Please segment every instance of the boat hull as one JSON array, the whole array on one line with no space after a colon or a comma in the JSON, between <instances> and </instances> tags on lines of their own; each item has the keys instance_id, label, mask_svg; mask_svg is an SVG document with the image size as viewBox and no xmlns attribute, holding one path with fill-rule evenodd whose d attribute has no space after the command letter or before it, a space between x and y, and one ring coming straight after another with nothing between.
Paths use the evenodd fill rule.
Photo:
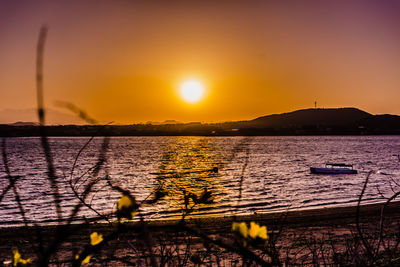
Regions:
<instances>
[{"instance_id":1,"label":"boat hull","mask_svg":"<svg viewBox=\"0 0 400 267\"><path fill-rule=\"evenodd\" d=\"M311 173L316 174L357 174L357 170L345 168L317 168L311 167L310 169Z\"/></svg>"}]
</instances>

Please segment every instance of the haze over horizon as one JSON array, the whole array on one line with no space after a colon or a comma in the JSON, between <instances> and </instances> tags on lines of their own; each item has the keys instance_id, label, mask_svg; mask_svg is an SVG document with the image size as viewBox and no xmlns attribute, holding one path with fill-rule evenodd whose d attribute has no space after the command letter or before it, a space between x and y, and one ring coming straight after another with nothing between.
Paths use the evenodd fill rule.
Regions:
<instances>
[{"instance_id":1,"label":"haze over horizon","mask_svg":"<svg viewBox=\"0 0 400 267\"><path fill-rule=\"evenodd\" d=\"M113 121L124 124L152 121L162 122L167 120L213 122L248 120L267 115L314 107L315 100L320 108L355 107L373 114L400 114L400 74L400 36L398 32L400 25L400 2L392 1L299 1L295 3L266 1L245 2L241 1L169 1L167 5L160 1L142 2L110 1L42 1L0 2L0 11L0 110L35 108L35 50L39 30L42 24L48 25L49 31L45 49L44 84L46 108L54 109L55 101L66 101L76 104L98 120ZM197 102L187 103L179 95L179 86L187 79L199 81L204 88L204 97Z\"/></svg>"}]
</instances>

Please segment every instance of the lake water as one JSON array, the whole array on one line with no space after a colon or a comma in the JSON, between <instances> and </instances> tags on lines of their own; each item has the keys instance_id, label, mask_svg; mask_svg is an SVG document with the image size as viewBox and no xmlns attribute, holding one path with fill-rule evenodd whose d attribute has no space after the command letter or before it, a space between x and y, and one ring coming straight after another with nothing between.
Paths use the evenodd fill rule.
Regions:
<instances>
[{"instance_id":1,"label":"lake water","mask_svg":"<svg viewBox=\"0 0 400 267\"><path fill-rule=\"evenodd\" d=\"M111 137L106 153L106 164L99 174L100 179L86 201L101 214L112 214L115 210L120 193L110 188L102 178L107 172L113 184L130 191L140 202L160 187L169 194L154 205L141 208L141 213L148 219L178 218L181 214L184 191L199 195L206 188L215 196L214 204L201 204L196 206L192 216L221 216L235 214L248 214L323 207L355 205L368 172L373 171L365 195L363 203L381 202L399 188L400 178L400 136L298 136L294 137ZM20 177L16 183L23 207L29 222L51 223L57 219L53 201L53 196L46 174L46 163L39 138L6 138L6 152L11 173ZM57 178L64 218L68 216L78 201L71 189L70 180L78 193L82 193L85 187L93 178L91 168L96 164L103 138L95 138L78 157L73 173L70 173L78 152L90 138L84 137L59 137L50 138L50 142ZM22 220L13 191L9 190L0 203L0 225L22 224ZM320 175L310 174L309 166L323 166L325 162L351 163L360 172L356 175ZM0 188L2 192L9 184L2 159L0 166ZM97 215L92 211L84 207L79 214L77 219L90 218ZM242 180L242 199L238 198ZM218 173L209 171L218 166Z\"/></svg>"}]
</instances>

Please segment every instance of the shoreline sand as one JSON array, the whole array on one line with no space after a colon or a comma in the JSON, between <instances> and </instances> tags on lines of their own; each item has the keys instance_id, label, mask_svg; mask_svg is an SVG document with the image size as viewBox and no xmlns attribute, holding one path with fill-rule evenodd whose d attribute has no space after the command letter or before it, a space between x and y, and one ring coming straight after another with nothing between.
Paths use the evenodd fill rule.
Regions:
<instances>
[{"instance_id":1,"label":"shoreline sand","mask_svg":"<svg viewBox=\"0 0 400 267\"><path fill-rule=\"evenodd\" d=\"M186 219L186 225L193 227L210 236L220 235L225 237L231 235L231 229L233 220L247 222L254 221L261 225L267 225L269 234L273 234L279 228L283 227L290 233L311 231L317 235L322 235L334 228L337 235L345 239L350 232L350 227L354 229L356 218L356 206L350 206L348 207L337 207L279 212L263 214L217 217L209 217L194 219ZM15 227L0 227L0 240L2 240L0 247L0 259L3 260L9 259L13 248L18 248L21 252L30 257L35 257L35 252L32 246L37 241L35 238L37 231L40 231L40 235L45 244L49 240L56 234L57 226L53 225L49 226L42 226L37 229L34 227L27 227L23 226ZM102 223L96 223L92 224L75 224L71 226L71 234L57 252L62 254L64 258L72 257L79 247L83 247L88 243L90 233L97 231L106 235L115 229L115 224L113 225ZM380 220L381 209L384 204L370 204L360 206L360 221L364 223L378 224ZM176 220L172 221L150 221L146 223L149 231L154 238L170 232L175 229L179 221ZM385 218L388 220L400 220L400 201L390 203L385 209ZM126 233L124 238L131 240L135 240L140 232L139 222L134 222L125 224L137 230L135 233ZM281 242L287 243L289 236L282 236Z\"/></svg>"}]
</instances>

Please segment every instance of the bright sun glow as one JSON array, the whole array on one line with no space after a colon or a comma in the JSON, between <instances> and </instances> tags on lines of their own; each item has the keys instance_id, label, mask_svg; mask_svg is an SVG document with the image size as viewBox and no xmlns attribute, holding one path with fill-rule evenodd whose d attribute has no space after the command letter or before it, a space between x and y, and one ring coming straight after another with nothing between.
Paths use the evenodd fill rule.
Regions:
<instances>
[{"instance_id":1,"label":"bright sun glow","mask_svg":"<svg viewBox=\"0 0 400 267\"><path fill-rule=\"evenodd\" d=\"M198 102L203 98L204 94L204 88L202 84L199 81L195 80L187 80L182 83L180 87L180 94L183 100L190 103L194 103Z\"/></svg>"}]
</instances>

